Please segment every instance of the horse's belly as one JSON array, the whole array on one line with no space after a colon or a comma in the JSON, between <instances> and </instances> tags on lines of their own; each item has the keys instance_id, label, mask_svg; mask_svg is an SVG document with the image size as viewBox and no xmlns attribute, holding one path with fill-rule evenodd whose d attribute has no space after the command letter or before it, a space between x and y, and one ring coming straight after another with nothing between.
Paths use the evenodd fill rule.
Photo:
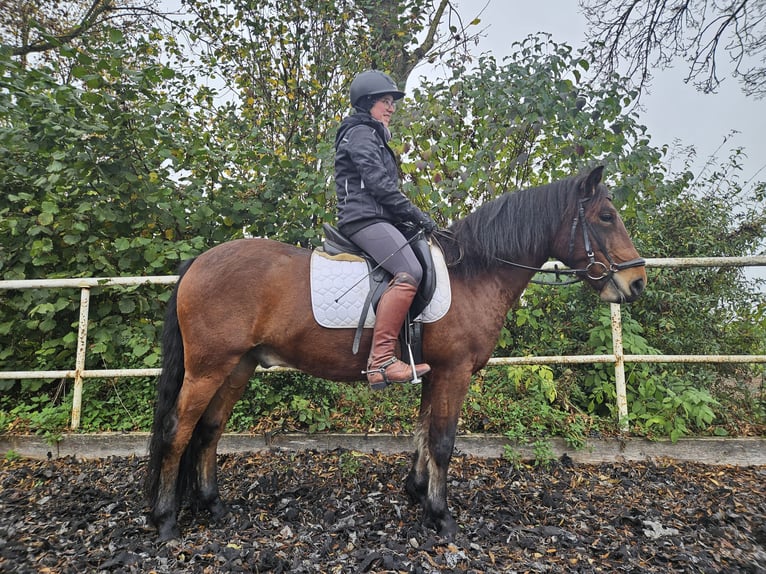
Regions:
<instances>
[{"instance_id":1,"label":"horse's belly","mask_svg":"<svg viewBox=\"0 0 766 574\"><path fill-rule=\"evenodd\" d=\"M276 367L283 367L294 368L295 366L281 356L272 349L260 347L255 350L255 357L257 360L259 365L265 368Z\"/></svg>"}]
</instances>

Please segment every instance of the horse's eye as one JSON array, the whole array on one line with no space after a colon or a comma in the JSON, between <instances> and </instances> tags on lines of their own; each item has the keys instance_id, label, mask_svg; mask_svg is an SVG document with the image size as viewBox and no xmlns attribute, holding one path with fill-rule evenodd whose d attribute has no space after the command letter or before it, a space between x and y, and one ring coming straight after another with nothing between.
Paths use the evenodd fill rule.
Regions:
<instances>
[{"instance_id":1,"label":"horse's eye","mask_svg":"<svg viewBox=\"0 0 766 574\"><path fill-rule=\"evenodd\" d=\"M614 220L614 214L610 212L601 212L599 216L602 222L609 223L613 222Z\"/></svg>"}]
</instances>

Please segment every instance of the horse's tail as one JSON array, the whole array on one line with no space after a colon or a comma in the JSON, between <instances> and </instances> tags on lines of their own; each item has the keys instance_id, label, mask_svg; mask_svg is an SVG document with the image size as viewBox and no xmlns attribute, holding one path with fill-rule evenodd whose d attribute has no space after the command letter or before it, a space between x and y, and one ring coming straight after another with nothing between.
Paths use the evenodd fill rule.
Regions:
<instances>
[{"instance_id":1,"label":"horse's tail","mask_svg":"<svg viewBox=\"0 0 766 574\"><path fill-rule=\"evenodd\" d=\"M177 306L177 297L180 281L195 259L183 262L179 269L179 278L168 302L162 336L162 371L158 381L153 424L149 446L149 458L144 488L145 494L151 508L154 509L158 495L162 464L177 429L177 415L174 410L185 374L183 341L178 321ZM180 492L176 491L176 496L180 498Z\"/></svg>"}]
</instances>

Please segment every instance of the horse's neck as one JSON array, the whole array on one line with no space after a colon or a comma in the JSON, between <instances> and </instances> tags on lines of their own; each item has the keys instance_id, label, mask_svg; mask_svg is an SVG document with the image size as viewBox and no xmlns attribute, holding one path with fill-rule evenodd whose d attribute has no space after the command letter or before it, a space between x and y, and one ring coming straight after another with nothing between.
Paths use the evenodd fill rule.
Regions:
<instances>
[{"instance_id":1,"label":"horse's neck","mask_svg":"<svg viewBox=\"0 0 766 574\"><path fill-rule=\"evenodd\" d=\"M506 306L506 311L516 303L521 296L535 274L533 271L521 269L506 268L497 274L506 289L500 295L504 300ZM541 264L536 261L530 261L529 266L537 267Z\"/></svg>"},{"instance_id":2,"label":"horse's neck","mask_svg":"<svg viewBox=\"0 0 766 574\"><path fill-rule=\"evenodd\" d=\"M508 265L501 264L495 269L465 280L469 292L484 295L485 304L492 307L494 312L504 317L510 309L519 299L534 275L534 272L515 268Z\"/></svg>"},{"instance_id":3,"label":"horse's neck","mask_svg":"<svg viewBox=\"0 0 766 574\"><path fill-rule=\"evenodd\" d=\"M452 310L453 316L470 340L472 348L477 355L477 364L483 364L490 357L499 337L509 311L518 300L531 277L531 273L506 268L494 272L486 271L470 277L455 278L452 282Z\"/></svg>"}]
</instances>

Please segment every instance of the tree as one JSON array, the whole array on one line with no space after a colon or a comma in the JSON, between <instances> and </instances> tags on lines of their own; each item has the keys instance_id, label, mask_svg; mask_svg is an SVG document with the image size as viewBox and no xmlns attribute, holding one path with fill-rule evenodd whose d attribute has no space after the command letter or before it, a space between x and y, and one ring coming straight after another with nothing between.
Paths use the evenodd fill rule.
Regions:
<instances>
[{"instance_id":1,"label":"tree","mask_svg":"<svg viewBox=\"0 0 766 574\"><path fill-rule=\"evenodd\" d=\"M225 230L220 220L227 214L228 204L210 207L216 198L202 197L199 189L174 185L171 170L178 149L193 150L193 143L174 128L191 122L183 106L172 99L165 88L177 75L150 56L151 42L126 43L118 30L111 30L111 46L103 50L63 50L81 88L59 83L56 68L27 69L6 55L0 54L0 213L0 274L4 279L19 278L134 275L172 272L179 260L197 253L209 242L225 239L212 229ZM3 338L0 358L7 368L71 363L73 327L77 316L77 301L64 292L14 291L3 295L0 305L0 334ZM134 312L162 313L156 292L125 293L118 303L102 297L93 307L92 324L96 328L90 351L90 363L112 364L126 360L119 350L134 337L154 337L157 322L128 318ZM134 360L150 365L156 361L143 343ZM140 60L140 71L126 66L126 62Z\"/></svg>"},{"instance_id":2,"label":"tree","mask_svg":"<svg viewBox=\"0 0 766 574\"><path fill-rule=\"evenodd\" d=\"M213 131L233 137L231 146L222 148L225 184L231 195L255 207L255 211L282 216L253 218L246 231L252 235L264 235L304 245L315 245L320 238L321 223L334 217L334 193L331 170L335 126L350 107L346 91L354 75L365 68L379 68L390 72L403 87L411 70L424 58L439 58L446 53L461 53L470 38L448 0L401 0L393 3L367 0L315 0L291 4L276 0L238 0L226 2L187 0L185 6L192 16L186 24L199 77L210 77L228 103L225 113L215 116ZM179 46L178 59L185 59L183 47Z\"/></svg>"},{"instance_id":3,"label":"tree","mask_svg":"<svg viewBox=\"0 0 766 574\"><path fill-rule=\"evenodd\" d=\"M618 80L595 85L585 79L591 63L569 46L555 43L547 35L535 35L513 44L514 52L500 63L490 55L481 56L475 66L452 61L452 75L444 80L423 80L413 93L414 103L396 114L394 132L400 140L400 151L407 160L403 166L410 195L422 195L429 204L438 205L445 223L504 191L546 183L569 176L599 163L606 164L618 199L632 217L648 183L662 180L661 151L650 146L647 131L630 108L638 94Z\"/></svg>"},{"instance_id":4,"label":"tree","mask_svg":"<svg viewBox=\"0 0 766 574\"><path fill-rule=\"evenodd\" d=\"M48 53L48 58L55 57L59 47L103 35L106 29L118 27L126 31L138 29L145 25L148 18L158 14L149 0L56 0L43 3L31 0L0 0L0 12L8 16L0 22L0 51L6 51L19 58L25 64L29 55Z\"/></svg>"},{"instance_id":5,"label":"tree","mask_svg":"<svg viewBox=\"0 0 766 574\"><path fill-rule=\"evenodd\" d=\"M185 29L210 50L193 67L179 46L181 40L152 29L124 32L122 28L98 27L98 34L82 34L70 43L52 42L51 58L28 63L8 49L0 51L0 251L0 275L5 279L160 274L174 274L178 263L224 241L248 234L306 243L318 236L318 223L331 208L328 179L332 154L331 130L346 100L339 82L331 79L338 61L372 65L351 47L367 27L362 2L353 14L337 11L334 2L293 5L279 13L276 4L240 3L230 20L227 10L235 3L192 2L201 12ZM48 369L73 362L77 301L67 294L18 290L0 298L0 363L4 370ZM125 291L116 301L101 297L92 307L87 365L156 366L164 289ZM396 42L412 39L397 29L386 45L392 54ZM168 52L176 56L172 67L161 62ZM209 87L217 76L227 79L223 86ZM214 44L222 37L242 46ZM349 78L355 69L342 69Z\"/></svg>"},{"instance_id":6,"label":"tree","mask_svg":"<svg viewBox=\"0 0 766 574\"><path fill-rule=\"evenodd\" d=\"M581 0L580 4L591 28L588 36L595 44L593 61L601 78L606 78L617 70L622 70L642 87L650 81L653 67L669 67L679 57L687 61L689 68L685 81L692 82L703 92L714 92L721 82L720 69L721 52L726 53L733 65L733 75L741 80L745 94L760 98L766 95L766 67L763 63L766 52L766 20L762 12L766 6L762 0L733 0L729 3L715 0L677 0L670 2L663 0Z\"/></svg>"}]
</instances>

